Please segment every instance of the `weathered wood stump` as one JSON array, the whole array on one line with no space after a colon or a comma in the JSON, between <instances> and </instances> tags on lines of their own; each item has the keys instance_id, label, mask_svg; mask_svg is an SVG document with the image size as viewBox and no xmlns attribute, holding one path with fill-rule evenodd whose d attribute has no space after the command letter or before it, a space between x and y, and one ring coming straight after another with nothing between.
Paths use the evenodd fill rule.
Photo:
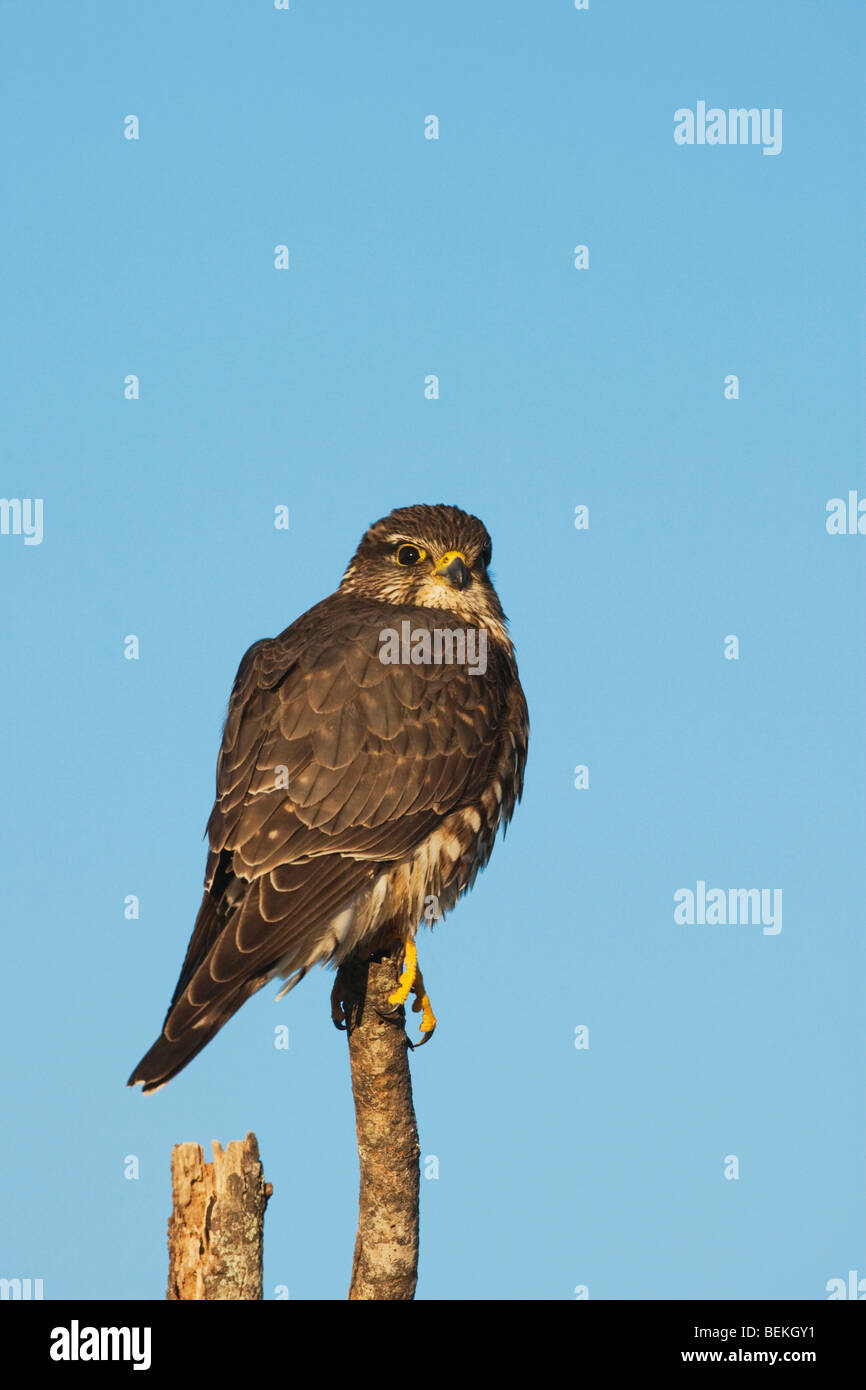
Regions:
<instances>
[{"instance_id":1,"label":"weathered wood stump","mask_svg":"<svg viewBox=\"0 0 866 1390\"><path fill-rule=\"evenodd\" d=\"M183 1143L173 1147L171 1162L173 1209L168 1225L169 1277L167 1296L169 1300L262 1300L262 1246L265 1208L273 1187L265 1182L255 1135L251 1131L243 1141L231 1141L224 1152L217 1140L213 1142L213 1163L205 1163L201 1144Z\"/></svg>"}]
</instances>

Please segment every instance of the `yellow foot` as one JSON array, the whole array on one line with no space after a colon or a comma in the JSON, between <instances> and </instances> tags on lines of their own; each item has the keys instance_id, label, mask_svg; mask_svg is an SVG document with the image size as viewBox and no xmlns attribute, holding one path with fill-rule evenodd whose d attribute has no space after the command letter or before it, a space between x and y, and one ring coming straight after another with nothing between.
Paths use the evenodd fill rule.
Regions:
<instances>
[{"instance_id":1,"label":"yellow foot","mask_svg":"<svg viewBox=\"0 0 866 1390\"><path fill-rule=\"evenodd\" d=\"M404 966L397 987L388 997L388 1002L395 1005L403 1005L414 985L417 973L417 950L414 939L410 939L405 943Z\"/></svg>"},{"instance_id":2,"label":"yellow foot","mask_svg":"<svg viewBox=\"0 0 866 1390\"><path fill-rule=\"evenodd\" d=\"M413 1012L421 1012L420 1030L422 1035L419 1043L409 1046L419 1046L428 1041L435 1029L437 1021L424 986L423 978L417 962L417 950L414 939L410 939L405 945L404 966L397 987L388 997L388 1002L394 1005L404 1005L410 993L414 994Z\"/></svg>"},{"instance_id":3,"label":"yellow foot","mask_svg":"<svg viewBox=\"0 0 866 1390\"><path fill-rule=\"evenodd\" d=\"M422 1012L420 1030L423 1036L416 1046L420 1046L427 1042L435 1030L437 1021L430 1002L429 997L424 989L423 979L420 970L416 970L416 978L413 985L413 992L416 997L412 1007L414 1012Z\"/></svg>"}]
</instances>

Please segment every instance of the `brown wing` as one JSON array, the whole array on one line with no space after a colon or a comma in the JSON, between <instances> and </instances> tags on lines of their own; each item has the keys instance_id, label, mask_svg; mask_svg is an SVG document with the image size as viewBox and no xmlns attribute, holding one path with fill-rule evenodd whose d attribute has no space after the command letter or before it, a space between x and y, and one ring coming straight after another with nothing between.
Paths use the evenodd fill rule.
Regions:
<instances>
[{"instance_id":1,"label":"brown wing","mask_svg":"<svg viewBox=\"0 0 866 1390\"><path fill-rule=\"evenodd\" d=\"M241 662L229 706L217 771L217 798L207 827L210 844L204 898L161 1037L130 1079L154 1090L190 1060L247 997L261 987L279 963L283 976L300 970L327 935L329 921L389 864L411 855L450 811L481 796L504 737L503 716L517 682L513 661L497 643L489 642L485 675L471 675L465 666L427 663L418 665L382 664L382 629L453 626L453 615L381 604L338 593L325 600L277 638L254 644Z\"/></svg>"}]
</instances>

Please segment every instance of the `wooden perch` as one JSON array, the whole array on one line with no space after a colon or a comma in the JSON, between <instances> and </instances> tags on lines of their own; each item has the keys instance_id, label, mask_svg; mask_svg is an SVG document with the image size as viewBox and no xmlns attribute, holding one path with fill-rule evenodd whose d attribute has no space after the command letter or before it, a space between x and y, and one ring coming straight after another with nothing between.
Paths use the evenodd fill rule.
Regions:
<instances>
[{"instance_id":1,"label":"wooden perch","mask_svg":"<svg viewBox=\"0 0 866 1390\"><path fill-rule=\"evenodd\" d=\"M400 973L403 949L397 946L368 960L351 957L340 967L335 992L342 1002L346 1018L360 1167L359 1219L349 1296L350 1300L413 1300L417 1279L419 1218L420 1150L413 1101L403 1009L387 1002Z\"/></svg>"},{"instance_id":2,"label":"wooden perch","mask_svg":"<svg viewBox=\"0 0 866 1390\"><path fill-rule=\"evenodd\" d=\"M217 1141L213 1141L213 1163L205 1163L201 1145L192 1142L174 1146L171 1161L173 1211L168 1224L169 1271L168 1300L262 1300L262 1245L265 1208L273 1187L265 1183L255 1135L251 1131L243 1141L231 1141L224 1152Z\"/></svg>"}]
</instances>

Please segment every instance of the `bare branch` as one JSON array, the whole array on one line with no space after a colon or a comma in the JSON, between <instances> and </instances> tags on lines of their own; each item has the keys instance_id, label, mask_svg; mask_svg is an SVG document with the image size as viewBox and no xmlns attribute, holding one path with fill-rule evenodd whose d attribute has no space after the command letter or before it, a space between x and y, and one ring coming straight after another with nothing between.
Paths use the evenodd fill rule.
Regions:
<instances>
[{"instance_id":1,"label":"bare branch","mask_svg":"<svg viewBox=\"0 0 866 1390\"><path fill-rule=\"evenodd\" d=\"M350 1300L413 1300L417 1281L420 1168L420 1149L413 1101L403 1009L387 1002L398 978L403 952L399 945L366 961L353 956L341 966L335 988L346 1015L360 1167L359 1221L349 1296Z\"/></svg>"}]
</instances>

